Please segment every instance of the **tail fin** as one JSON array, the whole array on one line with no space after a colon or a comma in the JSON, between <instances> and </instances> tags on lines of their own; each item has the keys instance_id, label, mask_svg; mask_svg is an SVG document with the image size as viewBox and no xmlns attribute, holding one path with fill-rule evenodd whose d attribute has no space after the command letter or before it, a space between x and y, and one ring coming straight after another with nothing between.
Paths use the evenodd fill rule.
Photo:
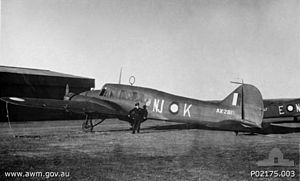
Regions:
<instances>
[{"instance_id":1,"label":"tail fin","mask_svg":"<svg viewBox=\"0 0 300 181\"><path fill-rule=\"evenodd\" d=\"M222 105L231 107L240 110L240 118L243 124L250 126L259 127L261 127L262 120L263 118L263 108L264 108L262 96L260 92L255 86L248 84L242 84L224 99L221 103Z\"/></svg>"}]
</instances>

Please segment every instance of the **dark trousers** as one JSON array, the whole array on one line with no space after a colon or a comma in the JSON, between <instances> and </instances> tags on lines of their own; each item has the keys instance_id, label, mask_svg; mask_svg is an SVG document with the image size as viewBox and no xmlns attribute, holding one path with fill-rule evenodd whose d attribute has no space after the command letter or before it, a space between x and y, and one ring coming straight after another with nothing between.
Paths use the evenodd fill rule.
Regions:
<instances>
[{"instance_id":1,"label":"dark trousers","mask_svg":"<svg viewBox=\"0 0 300 181\"><path fill-rule=\"evenodd\" d=\"M140 128L141 120L139 119L134 119L133 122L133 126L132 133L134 134L136 130L138 134L140 132Z\"/></svg>"}]
</instances>

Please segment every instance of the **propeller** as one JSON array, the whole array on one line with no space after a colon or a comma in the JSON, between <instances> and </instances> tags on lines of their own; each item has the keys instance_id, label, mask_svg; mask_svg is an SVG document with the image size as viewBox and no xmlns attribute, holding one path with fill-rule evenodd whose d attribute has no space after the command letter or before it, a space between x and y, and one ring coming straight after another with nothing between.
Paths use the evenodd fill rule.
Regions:
<instances>
[{"instance_id":1,"label":"propeller","mask_svg":"<svg viewBox=\"0 0 300 181\"><path fill-rule=\"evenodd\" d=\"M63 98L63 100L70 100L75 94L71 92L69 92L69 85L67 84L66 83L65 94Z\"/></svg>"}]
</instances>

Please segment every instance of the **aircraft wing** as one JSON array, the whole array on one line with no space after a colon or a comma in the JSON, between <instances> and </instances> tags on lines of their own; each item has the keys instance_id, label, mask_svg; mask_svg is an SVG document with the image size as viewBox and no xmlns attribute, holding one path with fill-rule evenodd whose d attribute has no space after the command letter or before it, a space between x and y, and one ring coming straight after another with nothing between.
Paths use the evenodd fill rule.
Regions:
<instances>
[{"instance_id":1,"label":"aircraft wing","mask_svg":"<svg viewBox=\"0 0 300 181\"><path fill-rule=\"evenodd\" d=\"M64 110L68 112L69 111L77 113L90 113L107 114L111 115L120 114L120 109L117 104L114 103L106 100L97 99L93 98L89 98L82 100L72 101L74 100L62 100L50 99L28 98L6 97L1 97L0 99L6 102L11 104L23 106L40 108L49 109Z\"/></svg>"}]
</instances>

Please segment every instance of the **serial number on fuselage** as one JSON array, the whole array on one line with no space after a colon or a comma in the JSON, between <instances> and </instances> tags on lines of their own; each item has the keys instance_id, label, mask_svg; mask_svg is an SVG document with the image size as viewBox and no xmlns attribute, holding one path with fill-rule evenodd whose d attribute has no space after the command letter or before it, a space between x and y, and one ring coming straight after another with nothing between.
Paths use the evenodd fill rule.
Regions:
<instances>
[{"instance_id":1,"label":"serial number on fuselage","mask_svg":"<svg viewBox=\"0 0 300 181\"><path fill-rule=\"evenodd\" d=\"M234 111L232 110L218 108L216 109L216 113L228 115L233 115L234 113Z\"/></svg>"}]
</instances>

